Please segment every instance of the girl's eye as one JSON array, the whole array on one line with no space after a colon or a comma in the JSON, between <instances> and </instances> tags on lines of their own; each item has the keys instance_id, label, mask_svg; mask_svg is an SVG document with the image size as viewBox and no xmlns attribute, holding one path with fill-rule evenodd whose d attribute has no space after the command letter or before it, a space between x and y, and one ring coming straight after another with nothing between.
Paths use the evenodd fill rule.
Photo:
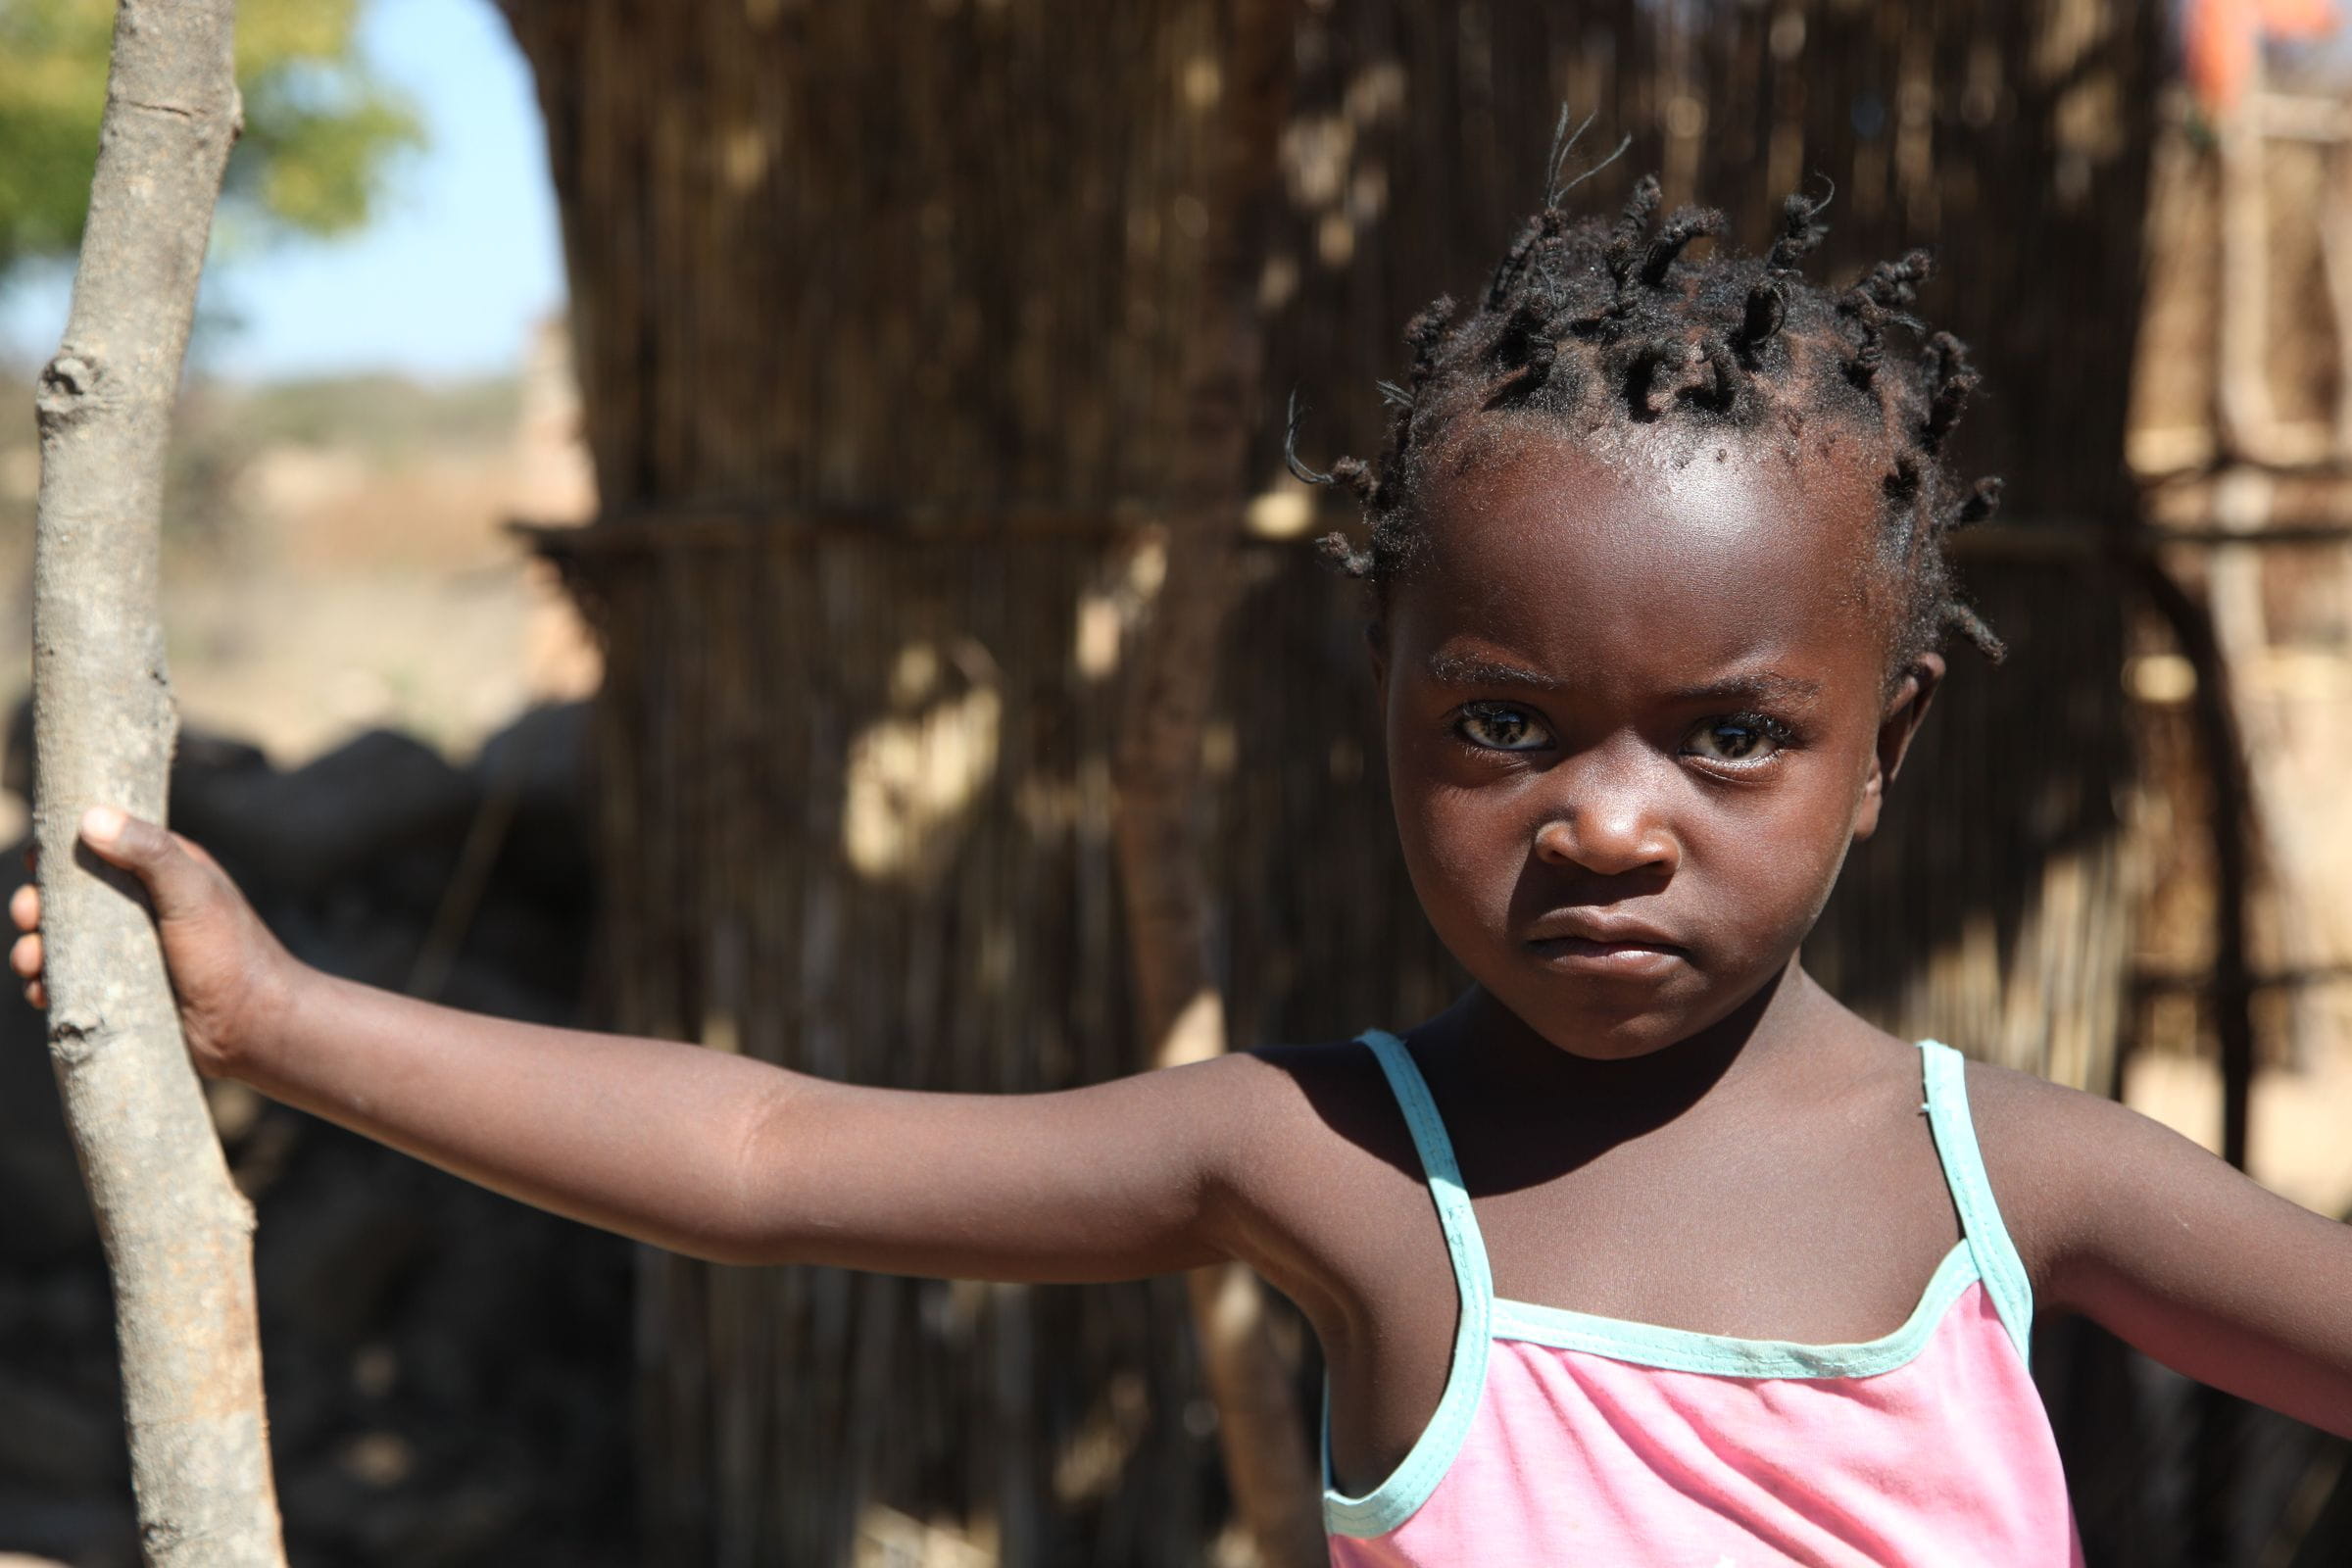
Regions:
<instances>
[{"instance_id":1,"label":"girl's eye","mask_svg":"<svg viewBox=\"0 0 2352 1568\"><path fill-rule=\"evenodd\" d=\"M1464 708L1456 723L1455 732L1475 746L1494 751L1522 752L1541 749L1550 744L1552 739L1541 720L1527 709L1504 703L1480 703Z\"/></svg>"},{"instance_id":2,"label":"girl's eye","mask_svg":"<svg viewBox=\"0 0 2352 1568\"><path fill-rule=\"evenodd\" d=\"M1789 738L1785 726L1761 714L1738 714L1707 719L1694 726L1683 742L1683 754L1720 762L1756 764L1776 755Z\"/></svg>"}]
</instances>

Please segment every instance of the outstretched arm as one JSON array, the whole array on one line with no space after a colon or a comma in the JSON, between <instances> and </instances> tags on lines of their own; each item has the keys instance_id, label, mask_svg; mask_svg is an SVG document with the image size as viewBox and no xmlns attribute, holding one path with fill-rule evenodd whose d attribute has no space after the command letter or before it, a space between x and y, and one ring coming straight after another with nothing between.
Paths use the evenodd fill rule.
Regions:
<instances>
[{"instance_id":1,"label":"outstretched arm","mask_svg":"<svg viewBox=\"0 0 2352 1568\"><path fill-rule=\"evenodd\" d=\"M456 1011L305 970L281 1023L259 1034L231 1069L262 1092L353 1128L483 1185L558 1212L698 1256L737 1263L807 1261L935 1276L1036 1280L1120 1279L1189 1267L1217 1255L1209 1111L1219 1074L1191 1069L1055 1094L1013 1096L928 1094L842 1085L697 1046L515 1023Z\"/></svg>"},{"instance_id":2,"label":"outstretched arm","mask_svg":"<svg viewBox=\"0 0 2352 1568\"><path fill-rule=\"evenodd\" d=\"M922 1094L843 1086L700 1047L510 1022L461 1012L326 976L298 963L272 939L216 862L186 840L115 812L92 812L83 833L97 853L138 874L150 890L191 1054L207 1075L227 1076L521 1200L680 1251L730 1262L814 1261L928 1275L1035 1280L1109 1279L1180 1269L1231 1252L1223 1176L1255 1063L1237 1057L1064 1093L1015 1097ZM24 936L11 961L39 1003L38 896L25 887L11 905Z\"/></svg>"},{"instance_id":3,"label":"outstretched arm","mask_svg":"<svg viewBox=\"0 0 2352 1568\"><path fill-rule=\"evenodd\" d=\"M1971 1066L1970 1096L1981 1104L1989 1171L2045 1305L2081 1311L2144 1352L2177 1371L2339 1435L2352 1437L2352 1227L2311 1212L2270 1192L2185 1138L2120 1104L2017 1074Z\"/></svg>"}]
</instances>

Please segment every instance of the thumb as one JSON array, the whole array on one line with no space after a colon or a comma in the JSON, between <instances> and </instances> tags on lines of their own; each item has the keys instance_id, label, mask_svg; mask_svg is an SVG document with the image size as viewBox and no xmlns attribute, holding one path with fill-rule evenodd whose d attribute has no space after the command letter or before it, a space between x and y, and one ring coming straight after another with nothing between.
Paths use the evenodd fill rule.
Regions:
<instances>
[{"instance_id":1,"label":"thumb","mask_svg":"<svg viewBox=\"0 0 2352 1568\"><path fill-rule=\"evenodd\" d=\"M202 867L185 852L176 836L158 825L110 807L96 807L85 811L80 822L80 837L103 858L137 875L148 889L159 916L168 917L190 910L209 891Z\"/></svg>"}]
</instances>

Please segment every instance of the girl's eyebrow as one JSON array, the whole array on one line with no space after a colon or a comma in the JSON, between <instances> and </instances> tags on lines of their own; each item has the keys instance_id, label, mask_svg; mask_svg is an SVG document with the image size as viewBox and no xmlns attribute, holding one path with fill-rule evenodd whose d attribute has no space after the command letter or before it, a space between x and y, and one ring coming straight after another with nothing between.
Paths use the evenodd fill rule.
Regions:
<instances>
[{"instance_id":1,"label":"girl's eyebrow","mask_svg":"<svg viewBox=\"0 0 2352 1568\"><path fill-rule=\"evenodd\" d=\"M1425 668L1434 679L1446 684L1471 686L1484 685L1521 686L1555 691L1561 683L1535 670L1483 657L1454 654L1440 650L1428 659Z\"/></svg>"},{"instance_id":2,"label":"girl's eyebrow","mask_svg":"<svg viewBox=\"0 0 2352 1568\"><path fill-rule=\"evenodd\" d=\"M1817 681L1765 670L1728 676L1674 691L1669 699L1677 705L1707 703L1797 703L1817 698L1823 689ZM1430 656L1425 667L1433 678L1445 684L1467 686L1516 686L1544 690L1560 690L1562 683L1536 670L1484 656L1457 654L1441 650Z\"/></svg>"},{"instance_id":3,"label":"girl's eyebrow","mask_svg":"<svg viewBox=\"0 0 2352 1568\"><path fill-rule=\"evenodd\" d=\"M1822 689L1820 682L1767 671L1730 676L1679 690L1672 695L1676 703L1740 702L1753 703L1795 702L1818 698Z\"/></svg>"}]
</instances>

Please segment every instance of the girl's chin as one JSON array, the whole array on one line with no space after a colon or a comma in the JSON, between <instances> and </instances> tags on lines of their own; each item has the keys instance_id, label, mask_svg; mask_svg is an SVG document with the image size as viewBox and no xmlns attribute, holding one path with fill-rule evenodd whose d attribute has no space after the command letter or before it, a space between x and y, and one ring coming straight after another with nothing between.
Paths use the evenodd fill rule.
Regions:
<instances>
[{"instance_id":1,"label":"girl's chin","mask_svg":"<svg viewBox=\"0 0 2352 1568\"><path fill-rule=\"evenodd\" d=\"M1645 954L1622 957L1613 954L1521 966L1496 984L1482 981L1482 989L1526 1027L1559 1050L1594 1060L1629 1059L1658 1052L1700 1035L1740 1010L1771 977L1746 986L1726 986L1717 977L1701 974L1687 955L1676 952L1662 962Z\"/></svg>"},{"instance_id":2,"label":"girl's chin","mask_svg":"<svg viewBox=\"0 0 2352 1568\"><path fill-rule=\"evenodd\" d=\"M1695 1006L1681 999L1626 997L1622 986L1609 986L1614 995L1588 995L1566 1000L1558 995L1501 999L1519 1020L1553 1046L1577 1055L1595 1060L1628 1059L1666 1049L1705 1029L1720 1014L1698 999Z\"/></svg>"}]
</instances>

